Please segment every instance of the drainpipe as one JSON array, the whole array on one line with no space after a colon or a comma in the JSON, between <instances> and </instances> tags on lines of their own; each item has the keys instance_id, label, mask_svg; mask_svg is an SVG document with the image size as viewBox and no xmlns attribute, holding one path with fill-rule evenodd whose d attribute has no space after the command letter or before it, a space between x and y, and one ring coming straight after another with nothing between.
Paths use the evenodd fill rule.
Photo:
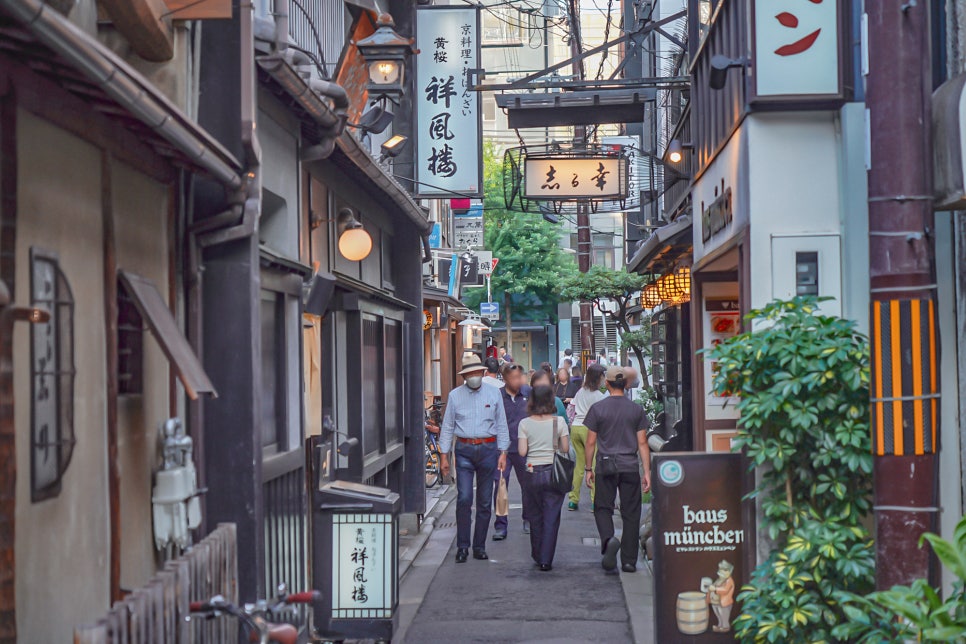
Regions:
<instances>
[{"instance_id":1,"label":"drainpipe","mask_svg":"<svg viewBox=\"0 0 966 644\"><path fill-rule=\"evenodd\" d=\"M939 417L938 351L939 343L934 265L931 131L931 65L929 3L901 0L876 0L867 4L870 68L867 79L871 165L868 174L870 280L872 339L871 389L871 428L874 458L874 508L876 524L876 587L881 590L923 578L938 583L937 568L928 548L917 547L921 534L938 529Z\"/></svg>"}]
</instances>

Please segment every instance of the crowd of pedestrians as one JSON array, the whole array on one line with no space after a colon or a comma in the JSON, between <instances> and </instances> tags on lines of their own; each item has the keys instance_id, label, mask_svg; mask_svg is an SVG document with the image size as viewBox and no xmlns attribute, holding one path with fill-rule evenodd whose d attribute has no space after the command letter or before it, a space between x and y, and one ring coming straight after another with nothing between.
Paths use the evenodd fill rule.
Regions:
<instances>
[{"instance_id":1,"label":"crowd of pedestrians","mask_svg":"<svg viewBox=\"0 0 966 644\"><path fill-rule=\"evenodd\" d=\"M487 560L486 541L501 480L509 487L511 469L522 493L522 533L529 534L534 565L543 571L552 571L564 500L570 511L578 511L582 485L587 484L601 544L602 567L610 572L618 567L618 553L622 570L628 573L636 571L642 495L650 489L650 459L646 436L648 421L643 408L626 395L638 380L635 369L602 363L590 365L582 375L568 354L556 369L548 362L536 370L527 371L502 349L498 356L481 361L475 354L465 354L459 374L465 382L450 392L440 431L441 470L445 479L451 472L449 452L453 450L457 488L457 563L467 562L471 548L474 559ZM569 491L553 483L556 454L568 455L576 464ZM492 540L506 540L510 534L509 517L495 516ZM619 539L615 535L614 514L618 499L623 531Z\"/></svg>"}]
</instances>

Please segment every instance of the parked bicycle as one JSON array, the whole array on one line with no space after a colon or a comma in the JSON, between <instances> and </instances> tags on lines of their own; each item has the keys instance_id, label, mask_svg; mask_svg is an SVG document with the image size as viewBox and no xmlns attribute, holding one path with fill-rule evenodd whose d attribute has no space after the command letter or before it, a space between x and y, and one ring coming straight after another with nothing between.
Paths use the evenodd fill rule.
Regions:
<instances>
[{"instance_id":1,"label":"parked bicycle","mask_svg":"<svg viewBox=\"0 0 966 644\"><path fill-rule=\"evenodd\" d=\"M441 460L439 449L438 437L442 420L442 410L443 404L440 397L435 397L433 403L430 408L426 410L425 426L426 484L427 489L433 488L442 481Z\"/></svg>"},{"instance_id":2,"label":"parked bicycle","mask_svg":"<svg viewBox=\"0 0 966 644\"><path fill-rule=\"evenodd\" d=\"M291 594L286 594L284 584L279 589L279 595L271 600L262 600L239 607L231 603L223 596L217 595L206 601L192 602L189 607L191 613L202 615L208 619L226 616L234 617L242 623L249 633L249 641L261 644L303 644L310 641L306 628L299 629L289 623L277 621L287 606L299 604L310 604L320 598L319 591L309 591Z\"/></svg>"}]
</instances>

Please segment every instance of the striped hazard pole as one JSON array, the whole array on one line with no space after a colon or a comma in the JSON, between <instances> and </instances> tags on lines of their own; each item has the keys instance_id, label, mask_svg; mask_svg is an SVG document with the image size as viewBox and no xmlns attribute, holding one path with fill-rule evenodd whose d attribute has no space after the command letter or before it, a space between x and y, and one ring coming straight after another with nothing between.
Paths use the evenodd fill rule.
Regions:
<instances>
[{"instance_id":1,"label":"striped hazard pole","mask_svg":"<svg viewBox=\"0 0 966 644\"><path fill-rule=\"evenodd\" d=\"M924 578L936 583L938 570L928 548L917 546L922 533L938 529L939 420L940 400L939 339L934 268L931 131L930 101L932 89L929 14L929 2L908 3L903 0L878 0L864 3L867 12L869 65L866 80L870 163L868 175L871 354L870 429L872 434L877 588L882 589Z\"/></svg>"}]
</instances>

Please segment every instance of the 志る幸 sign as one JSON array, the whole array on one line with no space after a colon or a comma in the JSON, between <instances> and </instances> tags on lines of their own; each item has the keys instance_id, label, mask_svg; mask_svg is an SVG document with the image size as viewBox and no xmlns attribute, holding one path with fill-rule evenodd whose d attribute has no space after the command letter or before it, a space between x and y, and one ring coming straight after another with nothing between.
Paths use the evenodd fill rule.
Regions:
<instances>
[{"instance_id":1,"label":"\u5fd7\u308b\u5e78 sign","mask_svg":"<svg viewBox=\"0 0 966 644\"><path fill-rule=\"evenodd\" d=\"M757 0L754 9L754 72L755 92L758 97L802 96L837 96L841 92L839 4L836 0L816 0L806 3L795 0Z\"/></svg>"},{"instance_id":2,"label":"\u5fd7\u308b\u5e78 sign","mask_svg":"<svg viewBox=\"0 0 966 644\"><path fill-rule=\"evenodd\" d=\"M420 52L416 59L415 90L416 131L415 136L417 195L425 197L451 196L454 192L465 196L482 197L482 140L479 94L471 89L474 70L480 69L479 9L474 7L450 6L432 6L417 8L417 47Z\"/></svg>"},{"instance_id":3,"label":"\u5fd7\u308b\u5e78 sign","mask_svg":"<svg viewBox=\"0 0 966 644\"><path fill-rule=\"evenodd\" d=\"M529 157L525 159L524 196L529 199L559 200L576 199L621 199L627 196L627 174L622 165L627 161L619 157L587 157L583 158L565 157Z\"/></svg>"}]
</instances>

